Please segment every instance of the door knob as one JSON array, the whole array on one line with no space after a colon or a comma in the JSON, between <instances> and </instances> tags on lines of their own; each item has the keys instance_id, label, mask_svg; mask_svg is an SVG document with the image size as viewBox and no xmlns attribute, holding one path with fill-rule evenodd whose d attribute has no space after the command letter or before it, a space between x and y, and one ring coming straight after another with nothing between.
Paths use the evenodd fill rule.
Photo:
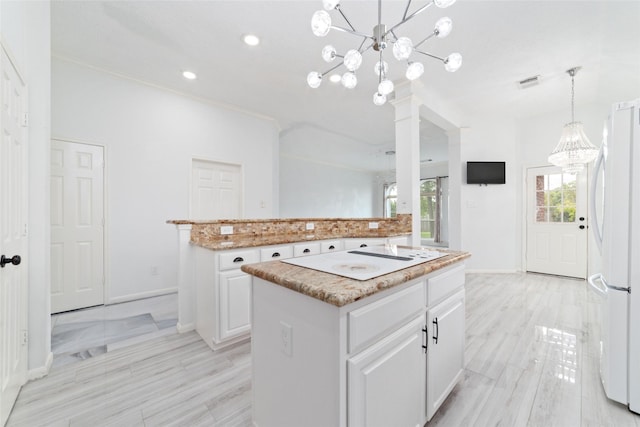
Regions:
<instances>
[{"instance_id":1,"label":"door knob","mask_svg":"<svg viewBox=\"0 0 640 427\"><path fill-rule=\"evenodd\" d=\"M21 262L21 257L18 255L14 255L13 257L9 258L5 257L3 254L0 258L0 268L4 268L5 265L10 263L14 265L19 265Z\"/></svg>"}]
</instances>

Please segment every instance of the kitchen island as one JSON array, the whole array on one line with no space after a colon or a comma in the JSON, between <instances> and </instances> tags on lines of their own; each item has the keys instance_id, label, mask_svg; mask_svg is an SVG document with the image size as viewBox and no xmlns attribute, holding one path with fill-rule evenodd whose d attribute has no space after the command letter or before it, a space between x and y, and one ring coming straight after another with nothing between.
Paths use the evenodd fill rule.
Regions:
<instances>
[{"instance_id":1,"label":"kitchen island","mask_svg":"<svg viewBox=\"0 0 640 427\"><path fill-rule=\"evenodd\" d=\"M254 276L252 283L252 328L253 418L256 426L421 426L430 419L460 378L464 367L464 261L470 254L438 249L445 256L366 280L357 280L281 261L243 265L241 270ZM400 251L421 251L417 248L400 247ZM390 254L397 254L398 248L389 248ZM350 251L330 255L346 256ZM375 256L367 264L376 264ZM360 258L352 266L360 265Z\"/></svg>"}]
</instances>

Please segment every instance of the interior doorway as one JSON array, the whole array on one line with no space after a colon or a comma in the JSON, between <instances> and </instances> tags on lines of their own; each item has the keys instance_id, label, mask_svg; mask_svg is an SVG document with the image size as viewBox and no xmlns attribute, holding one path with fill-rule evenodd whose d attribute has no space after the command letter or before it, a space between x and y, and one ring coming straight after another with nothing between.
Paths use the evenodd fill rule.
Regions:
<instances>
[{"instance_id":1,"label":"interior doorway","mask_svg":"<svg viewBox=\"0 0 640 427\"><path fill-rule=\"evenodd\" d=\"M243 209L242 184L242 169L240 165L199 159L192 159L192 166L190 219L201 220L226 219L237 219L242 217Z\"/></svg>"},{"instance_id":2,"label":"interior doorway","mask_svg":"<svg viewBox=\"0 0 640 427\"><path fill-rule=\"evenodd\" d=\"M51 146L51 311L55 313L104 304L104 288L105 284L104 259L104 148L100 146L60 140L52 140Z\"/></svg>"},{"instance_id":3,"label":"interior doorway","mask_svg":"<svg viewBox=\"0 0 640 427\"><path fill-rule=\"evenodd\" d=\"M559 166L528 168L526 182L527 196L526 233L526 271L586 279L587 267L587 174L582 172L576 175L563 173Z\"/></svg>"}]
</instances>

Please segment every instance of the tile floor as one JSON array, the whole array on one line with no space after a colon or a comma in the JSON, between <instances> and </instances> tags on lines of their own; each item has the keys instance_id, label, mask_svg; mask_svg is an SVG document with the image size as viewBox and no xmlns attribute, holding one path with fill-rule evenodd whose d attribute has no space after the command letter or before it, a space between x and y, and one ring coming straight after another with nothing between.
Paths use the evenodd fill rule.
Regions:
<instances>
[{"instance_id":1,"label":"tile floor","mask_svg":"<svg viewBox=\"0 0 640 427\"><path fill-rule=\"evenodd\" d=\"M100 306L52 315L52 351L54 355L53 368L76 362L157 337L176 333L178 299L176 293L112 305Z\"/></svg>"},{"instance_id":2,"label":"tile floor","mask_svg":"<svg viewBox=\"0 0 640 427\"><path fill-rule=\"evenodd\" d=\"M597 349L598 300L582 281L534 274L515 273L511 274L467 274L466 295L466 368L463 378L429 423L427 427L478 426L558 426L562 427L587 426L640 427L640 415L631 413L627 408L606 398L599 379ZM250 343L244 343L213 353L195 332L155 337L135 344L131 341L141 337L121 339L118 348L93 357L53 368L48 376L25 384L6 427L28 426L251 426L251 363ZM101 315L101 319L118 319L150 313L156 322L173 318L168 309L164 315L144 310L127 311L125 306L112 306L115 312ZM86 322L87 318L78 313L68 313L68 321ZM57 318L53 327L68 323Z\"/></svg>"}]
</instances>

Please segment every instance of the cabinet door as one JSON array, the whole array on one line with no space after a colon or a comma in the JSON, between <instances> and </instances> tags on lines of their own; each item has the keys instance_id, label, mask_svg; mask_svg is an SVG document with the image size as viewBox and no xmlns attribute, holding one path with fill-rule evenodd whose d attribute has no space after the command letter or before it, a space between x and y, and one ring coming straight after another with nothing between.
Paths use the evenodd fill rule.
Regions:
<instances>
[{"instance_id":1,"label":"cabinet door","mask_svg":"<svg viewBox=\"0 0 640 427\"><path fill-rule=\"evenodd\" d=\"M423 331L425 318L424 314L380 341L348 360L348 425L352 427L359 426L374 426L415 427L424 423L425 381L425 355L423 346L424 335Z\"/></svg>"},{"instance_id":2,"label":"cabinet door","mask_svg":"<svg viewBox=\"0 0 640 427\"><path fill-rule=\"evenodd\" d=\"M444 401L463 374L464 364L465 334L465 299L463 289L441 303L429 309L427 313L427 327L429 331L427 357L427 401L426 410L427 420L431 419L434 414Z\"/></svg>"},{"instance_id":3,"label":"cabinet door","mask_svg":"<svg viewBox=\"0 0 640 427\"><path fill-rule=\"evenodd\" d=\"M250 317L251 295L251 288L252 276L238 270L219 273L219 314L220 338L222 340L248 332L250 328L251 321Z\"/></svg>"}]
</instances>

